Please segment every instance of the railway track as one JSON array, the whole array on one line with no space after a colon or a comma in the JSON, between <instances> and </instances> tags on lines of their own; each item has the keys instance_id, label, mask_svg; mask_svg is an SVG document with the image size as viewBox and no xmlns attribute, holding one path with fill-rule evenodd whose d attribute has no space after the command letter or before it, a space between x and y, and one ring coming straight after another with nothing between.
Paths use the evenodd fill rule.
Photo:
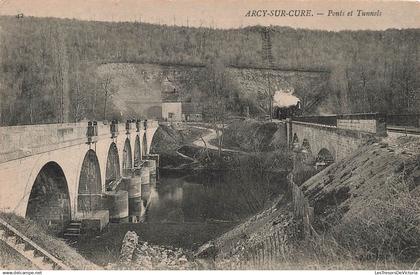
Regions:
<instances>
[{"instance_id":1,"label":"railway track","mask_svg":"<svg viewBox=\"0 0 420 275\"><path fill-rule=\"evenodd\" d=\"M2 241L25 258L32 263L33 266L42 270L70 270L70 268L61 261L55 257L39 246L0 217L0 241Z\"/></svg>"},{"instance_id":2,"label":"railway track","mask_svg":"<svg viewBox=\"0 0 420 275\"><path fill-rule=\"evenodd\" d=\"M420 135L420 128L407 127L399 126L387 126L387 131L392 133L396 133L408 135Z\"/></svg>"}]
</instances>

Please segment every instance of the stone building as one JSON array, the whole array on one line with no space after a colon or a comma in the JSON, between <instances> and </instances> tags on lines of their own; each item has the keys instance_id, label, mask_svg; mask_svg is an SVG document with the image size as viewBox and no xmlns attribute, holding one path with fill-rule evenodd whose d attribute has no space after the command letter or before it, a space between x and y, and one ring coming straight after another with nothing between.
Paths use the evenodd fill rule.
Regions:
<instances>
[{"instance_id":1,"label":"stone building","mask_svg":"<svg viewBox=\"0 0 420 275\"><path fill-rule=\"evenodd\" d=\"M173 102L162 102L162 116L163 120L168 121L202 121L203 118L202 113L202 107L199 103L184 102L177 101Z\"/></svg>"},{"instance_id":2,"label":"stone building","mask_svg":"<svg viewBox=\"0 0 420 275\"><path fill-rule=\"evenodd\" d=\"M182 103L180 102L163 102L162 105L162 116L163 120L168 121L182 121Z\"/></svg>"}]
</instances>

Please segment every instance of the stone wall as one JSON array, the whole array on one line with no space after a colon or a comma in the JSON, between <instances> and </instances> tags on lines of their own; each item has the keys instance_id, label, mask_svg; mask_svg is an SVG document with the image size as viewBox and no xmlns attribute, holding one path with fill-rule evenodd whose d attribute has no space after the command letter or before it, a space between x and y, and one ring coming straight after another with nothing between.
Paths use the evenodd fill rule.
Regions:
<instances>
[{"instance_id":1,"label":"stone wall","mask_svg":"<svg viewBox=\"0 0 420 275\"><path fill-rule=\"evenodd\" d=\"M155 118L155 110L162 106L162 101L199 101L201 82L206 75L205 66L167 65L140 63L109 63L98 66L98 71L100 75L110 75L112 79L114 86L118 88L118 93L112 97L113 104L127 116L135 114ZM267 75L270 75L271 86L275 90L294 88L299 96L310 93L313 88L329 79L329 73L316 71L294 71L252 68L240 68L228 67L227 71L237 83L242 97L252 99L256 99L259 91L265 91L267 88Z\"/></svg>"},{"instance_id":2,"label":"stone wall","mask_svg":"<svg viewBox=\"0 0 420 275\"><path fill-rule=\"evenodd\" d=\"M292 71L249 68L229 68L228 71L231 76L236 80L239 85L242 95L247 98L255 99L258 95L258 91L267 91L267 77L270 77L271 88L275 91L280 90L291 89L295 91L298 96L309 95L314 87L319 87L319 85L329 79L329 73L312 71Z\"/></svg>"},{"instance_id":3,"label":"stone wall","mask_svg":"<svg viewBox=\"0 0 420 275\"><path fill-rule=\"evenodd\" d=\"M357 131L374 134L378 136L386 136L387 132L386 124L387 123L376 120L362 120L358 119L350 120L342 119L338 119L337 122L337 127L342 129L346 129L350 130Z\"/></svg>"},{"instance_id":4,"label":"stone wall","mask_svg":"<svg viewBox=\"0 0 420 275\"><path fill-rule=\"evenodd\" d=\"M65 145L66 142L78 141L82 139L86 138L87 122L85 123L50 124L38 125L17 126L5 127L0 127L0 163L8 160L30 155L40 151L47 150L46 146L53 150L54 144L61 144Z\"/></svg>"},{"instance_id":5,"label":"stone wall","mask_svg":"<svg viewBox=\"0 0 420 275\"><path fill-rule=\"evenodd\" d=\"M353 152L361 145L374 135L365 132L353 131L355 130L340 129L334 126L319 125L310 123L300 122L293 121L291 129L292 137L296 134L299 140L300 146L305 138L308 141L311 153L315 156L324 148L328 150L336 161L342 159Z\"/></svg>"},{"instance_id":6,"label":"stone wall","mask_svg":"<svg viewBox=\"0 0 420 275\"><path fill-rule=\"evenodd\" d=\"M362 131L372 133L376 133L377 124L376 120L360 120L354 119L356 120L348 119L338 119L337 122L337 127L339 128L353 130L358 131Z\"/></svg>"}]
</instances>

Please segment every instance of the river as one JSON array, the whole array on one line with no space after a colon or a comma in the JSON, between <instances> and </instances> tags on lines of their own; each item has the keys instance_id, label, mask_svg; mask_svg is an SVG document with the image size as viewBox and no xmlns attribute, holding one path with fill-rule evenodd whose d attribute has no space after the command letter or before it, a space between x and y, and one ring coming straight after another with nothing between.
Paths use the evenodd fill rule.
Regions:
<instances>
[{"instance_id":1,"label":"river","mask_svg":"<svg viewBox=\"0 0 420 275\"><path fill-rule=\"evenodd\" d=\"M159 182L152 187L145 215L140 223L111 223L102 234L93 238L87 238L78 244L78 250L87 258L98 264L103 265L117 260L123 237L128 230L136 231L142 241L146 241L155 244L193 249L231 229L245 219L261 210L268 202L272 198L285 190L285 174L270 174L267 178L256 181L249 178L243 179L235 172L202 171L193 175L161 175Z\"/></svg>"}]
</instances>

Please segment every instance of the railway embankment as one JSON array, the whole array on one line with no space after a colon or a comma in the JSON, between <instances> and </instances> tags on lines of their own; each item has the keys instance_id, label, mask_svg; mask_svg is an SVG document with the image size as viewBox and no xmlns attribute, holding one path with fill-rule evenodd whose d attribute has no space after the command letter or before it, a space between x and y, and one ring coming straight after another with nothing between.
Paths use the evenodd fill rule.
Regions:
<instances>
[{"instance_id":1,"label":"railway embankment","mask_svg":"<svg viewBox=\"0 0 420 275\"><path fill-rule=\"evenodd\" d=\"M33 221L8 213L8 214L0 212L0 218L20 233L20 235L27 238L41 249L46 251L66 266L66 268L75 269L79 270L84 269L92 270L101 268L88 260L78 253L78 252L62 239L50 233L46 227L43 227ZM39 267L33 265L33 263L16 251L16 248L7 245L5 241L0 241L0 269L36 269ZM37 250L36 256L41 256ZM25 244L25 242L21 240L21 245ZM28 244L25 248L29 251ZM0 228L2 231L5 228Z\"/></svg>"},{"instance_id":2,"label":"railway embankment","mask_svg":"<svg viewBox=\"0 0 420 275\"><path fill-rule=\"evenodd\" d=\"M299 267L307 269L323 269L327 268L348 269L418 269L420 245L420 139L413 137L388 137L365 144L355 152L342 160L331 165L319 173L310 168L310 159L299 151L295 151L295 166L289 177L289 192L276 199L271 205L228 232L203 246L198 255L205 256L210 247L219 268L246 268L283 269ZM299 203L309 211L302 210L302 215L296 217L296 192L301 198Z\"/></svg>"}]
</instances>

